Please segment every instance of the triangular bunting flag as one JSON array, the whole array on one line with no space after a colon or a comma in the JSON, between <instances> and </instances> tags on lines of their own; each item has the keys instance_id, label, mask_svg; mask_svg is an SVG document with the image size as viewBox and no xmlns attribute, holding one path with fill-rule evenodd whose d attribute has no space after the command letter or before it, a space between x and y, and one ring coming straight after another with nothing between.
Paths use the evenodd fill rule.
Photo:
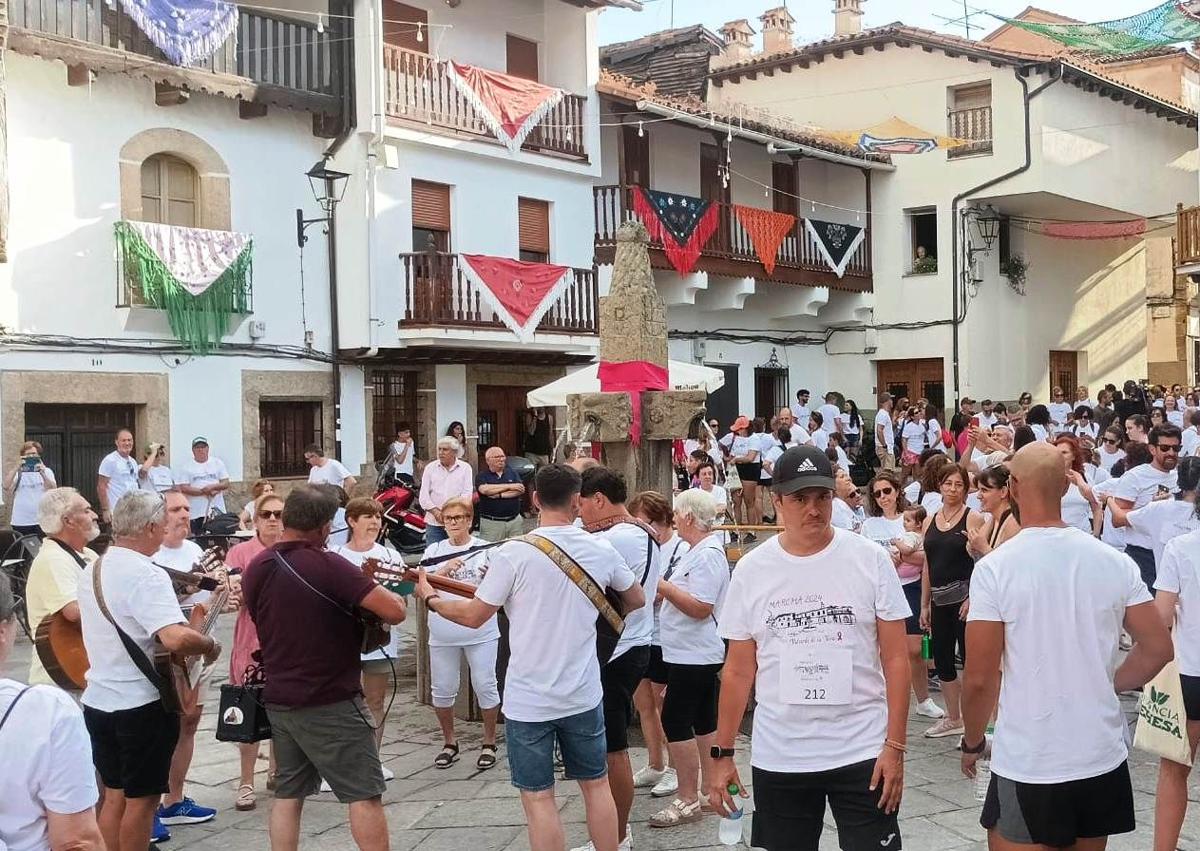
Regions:
<instances>
[{"instance_id":1,"label":"triangular bunting flag","mask_svg":"<svg viewBox=\"0 0 1200 851\"><path fill-rule=\"evenodd\" d=\"M790 214L740 205L732 205L735 213L749 237L759 259L768 274L773 274L779 247L795 225L796 217Z\"/></svg>"},{"instance_id":2,"label":"triangular bunting flag","mask_svg":"<svg viewBox=\"0 0 1200 851\"><path fill-rule=\"evenodd\" d=\"M682 275L691 272L704 246L718 226L717 208L712 202L691 196L657 191L635 186L633 192L633 206L635 214L643 221L651 238L662 242L664 252L674 268Z\"/></svg>"},{"instance_id":3,"label":"triangular bunting flag","mask_svg":"<svg viewBox=\"0 0 1200 851\"><path fill-rule=\"evenodd\" d=\"M572 272L569 267L482 255L463 255L465 273L476 283L479 293L504 323L524 342L532 338L539 322L569 284Z\"/></svg>"},{"instance_id":4,"label":"triangular bunting flag","mask_svg":"<svg viewBox=\"0 0 1200 851\"><path fill-rule=\"evenodd\" d=\"M499 140L513 153L519 151L529 133L564 97L563 90L522 78L448 60L447 72L456 87L467 99Z\"/></svg>"},{"instance_id":5,"label":"triangular bunting flag","mask_svg":"<svg viewBox=\"0 0 1200 851\"><path fill-rule=\"evenodd\" d=\"M865 237L865 230L861 227L839 223L805 219L806 228L824 259L839 278L843 277L846 268L853 254Z\"/></svg>"}]
</instances>

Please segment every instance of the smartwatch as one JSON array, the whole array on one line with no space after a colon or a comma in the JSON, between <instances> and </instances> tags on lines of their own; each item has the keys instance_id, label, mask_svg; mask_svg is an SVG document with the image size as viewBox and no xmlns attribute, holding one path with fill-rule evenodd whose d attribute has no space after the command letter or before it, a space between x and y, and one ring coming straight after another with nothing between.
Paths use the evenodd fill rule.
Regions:
<instances>
[{"instance_id":1,"label":"smartwatch","mask_svg":"<svg viewBox=\"0 0 1200 851\"><path fill-rule=\"evenodd\" d=\"M724 748L713 745L710 750L710 756L713 760L724 758L729 758L735 756L735 750L732 748Z\"/></svg>"}]
</instances>

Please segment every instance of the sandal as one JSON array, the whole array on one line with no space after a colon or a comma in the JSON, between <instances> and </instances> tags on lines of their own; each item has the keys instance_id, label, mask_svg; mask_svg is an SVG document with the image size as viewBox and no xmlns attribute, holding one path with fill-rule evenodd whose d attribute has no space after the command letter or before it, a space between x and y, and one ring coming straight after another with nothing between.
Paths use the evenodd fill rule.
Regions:
<instances>
[{"instance_id":1,"label":"sandal","mask_svg":"<svg viewBox=\"0 0 1200 851\"><path fill-rule=\"evenodd\" d=\"M668 828L699 821L704 817L699 800L687 804L681 799L675 799L671 804L650 818L649 825L653 828Z\"/></svg>"},{"instance_id":2,"label":"sandal","mask_svg":"<svg viewBox=\"0 0 1200 851\"><path fill-rule=\"evenodd\" d=\"M456 742L455 744L446 744L435 758L434 763L435 767L442 769L447 768L459 759L459 747Z\"/></svg>"},{"instance_id":3,"label":"sandal","mask_svg":"<svg viewBox=\"0 0 1200 851\"><path fill-rule=\"evenodd\" d=\"M237 794L235 798L235 809L239 811L250 811L256 809L256 799L254 787L249 784L243 784L238 787Z\"/></svg>"},{"instance_id":4,"label":"sandal","mask_svg":"<svg viewBox=\"0 0 1200 851\"><path fill-rule=\"evenodd\" d=\"M486 770L494 767L497 761L497 749L495 745L484 744L482 747L476 763L477 769Z\"/></svg>"}]
</instances>

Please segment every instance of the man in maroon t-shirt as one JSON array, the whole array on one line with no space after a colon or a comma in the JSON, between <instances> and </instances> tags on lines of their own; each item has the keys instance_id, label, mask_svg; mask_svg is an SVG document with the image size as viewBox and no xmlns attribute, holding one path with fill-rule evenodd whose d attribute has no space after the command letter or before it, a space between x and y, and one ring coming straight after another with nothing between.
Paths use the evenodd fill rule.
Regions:
<instances>
[{"instance_id":1,"label":"man in maroon t-shirt","mask_svg":"<svg viewBox=\"0 0 1200 851\"><path fill-rule=\"evenodd\" d=\"M403 599L381 587L346 560L323 549L338 505L336 498L316 487L300 486L288 494L283 513L284 532L280 543L258 555L246 571L243 588L245 603L257 629L267 682L263 697L271 723L277 770L276 800L270 818L271 845L277 851L297 848L304 798L317 792L322 778L328 782L340 802L348 804L352 833L361 849L384 849L388 846L387 823L380 799L385 786L370 713L360 691L360 649L363 630L357 616L359 608L374 614L390 625L402 622L406 613Z\"/></svg>"}]
</instances>

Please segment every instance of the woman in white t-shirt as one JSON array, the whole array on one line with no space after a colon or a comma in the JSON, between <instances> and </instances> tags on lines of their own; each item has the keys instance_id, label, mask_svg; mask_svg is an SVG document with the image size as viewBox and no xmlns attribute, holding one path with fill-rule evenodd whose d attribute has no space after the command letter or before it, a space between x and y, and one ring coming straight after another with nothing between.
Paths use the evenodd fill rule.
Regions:
<instances>
[{"instance_id":1,"label":"woman in white t-shirt","mask_svg":"<svg viewBox=\"0 0 1200 851\"><path fill-rule=\"evenodd\" d=\"M1118 426L1111 426L1105 430L1100 442L1097 451L1098 465L1111 475L1113 465L1125 458L1125 453L1121 447L1123 440L1123 432Z\"/></svg>"},{"instance_id":2,"label":"woman in white t-shirt","mask_svg":"<svg viewBox=\"0 0 1200 851\"><path fill-rule=\"evenodd\" d=\"M716 506L718 524L726 522L729 516L728 494L725 488L715 482L715 469L709 465L703 465L697 470L698 488L711 496Z\"/></svg>"},{"instance_id":3,"label":"woman in white t-shirt","mask_svg":"<svg viewBox=\"0 0 1200 851\"><path fill-rule=\"evenodd\" d=\"M4 753L0 784L0 846L15 851L41 851L52 848L93 849L103 847L94 809L98 796L89 738L80 709L64 691L48 686L29 687L15 680L0 678L0 725L0 753ZM15 599L8 576L0 572L0 668L7 663L19 631L15 610Z\"/></svg>"},{"instance_id":4,"label":"woman in white t-shirt","mask_svg":"<svg viewBox=\"0 0 1200 851\"><path fill-rule=\"evenodd\" d=\"M1049 441L1051 430L1051 415L1047 406L1038 404L1031 407L1026 414L1025 423L1032 431L1037 441Z\"/></svg>"},{"instance_id":5,"label":"woman in white t-shirt","mask_svg":"<svg viewBox=\"0 0 1200 851\"><path fill-rule=\"evenodd\" d=\"M931 404L926 404L924 411L924 423L926 434L926 447L945 452L947 448L943 438L942 427L937 418L937 408Z\"/></svg>"},{"instance_id":6,"label":"woman in white t-shirt","mask_svg":"<svg viewBox=\"0 0 1200 851\"><path fill-rule=\"evenodd\" d=\"M153 443L148 447L138 472L139 489L156 492L161 494L175 489L176 485L172 471L166 462L167 452L165 445L160 443Z\"/></svg>"},{"instance_id":7,"label":"woman in white t-shirt","mask_svg":"<svg viewBox=\"0 0 1200 851\"><path fill-rule=\"evenodd\" d=\"M1091 486L1086 478L1084 463L1086 458L1077 439L1069 434L1061 434L1056 437L1054 442L1063 458L1069 484L1066 492L1062 498L1062 518L1065 523L1097 537L1101 534L1103 526L1103 508L1093 494Z\"/></svg>"},{"instance_id":8,"label":"woman in white t-shirt","mask_svg":"<svg viewBox=\"0 0 1200 851\"><path fill-rule=\"evenodd\" d=\"M660 636L668 681L662 712L662 723L678 779L678 795L667 807L650 817L652 827L669 828L703 819L698 789L710 787L713 764L709 753L716 740L718 677L726 651L717 626L731 574L722 542L712 531L716 521L716 507L711 497L697 488L681 493L675 502L674 521L679 536L690 546L668 578L659 578L657 595L661 597Z\"/></svg>"},{"instance_id":9,"label":"woman in white t-shirt","mask_svg":"<svg viewBox=\"0 0 1200 851\"><path fill-rule=\"evenodd\" d=\"M1164 400L1164 408L1167 421L1181 429L1184 427L1184 412L1179 406L1177 397L1168 393Z\"/></svg>"},{"instance_id":10,"label":"woman in white t-shirt","mask_svg":"<svg viewBox=\"0 0 1200 851\"><path fill-rule=\"evenodd\" d=\"M44 535L38 522L37 509L42 496L47 491L57 487L54 472L42 462L42 445L36 441L28 441L22 444L20 459L6 478L5 489L12 507L10 521L13 531L23 535L35 535L40 538Z\"/></svg>"},{"instance_id":11,"label":"woman in white t-shirt","mask_svg":"<svg viewBox=\"0 0 1200 851\"><path fill-rule=\"evenodd\" d=\"M477 769L489 769L496 764L496 728L500 704L496 675L496 662L499 643L499 629L496 615L489 618L481 627L467 628L429 611L429 649L432 702L443 737L444 746L434 759L435 768L447 768L459 759L459 751L454 724L454 706L458 695L462 657L466 655L471 680L483 717L483 740L476 764ZM429 546L425 551L423 559L456 554L486 543L470 534L473 515L472 502L460 497L453 497L442 504L442 517L448 537ZM479 586L486 571L486 555L464 558L453 558L434 566L434 574Z\"/></svg>"},{"instance_id":12,"label":"woman in white t-shirt","mask_svg":"<svg viewBox=\"0 0 1200 851\"><path fill-rule=\"evenodd\" d=\"M752 432L750 419L741 415L731 426L730 462L735 465L741 484L740 495L735 494L733 513L736 520L751 525L761 524L761 514L758 502L758 484L761 472L761 438ZM753 533L746 533L748 539L754 539Z\"/></svg>"},{"instance_id":13,"label":"woman in white t-shirt","mask_svg":"<svg viewBox=\"0 0 1200 851\"><path fill-rule=\"evenodd\" d=\"M857 447L859 446L863 421L857 405L853 400L847 399L843 406L843 412L839 417L849 454L853 456L857 455Z\"/></svg>"},{"instance_id":14,"label":"woman in white t-shirt","mask_svg":"<svg viewBox=\"0 0 1200 851\"><path fill-rule=\"evenodd\" d=\"M1092 408L1081 404L1074 411L1072 423L1066 431L1079 439L1088 438L1094 442L1098 434L1098 427L1093 420Z\"/></svg>"},{"instance_id":15,"label":"woman in white t-shirt","mask_svg":"<svg viewBox=\"0 0 1200 851\"><path fill-rule=\"evenodd\" d=\"M920 464L920 457L926 446L926 430L924 424L921 420L921 411L917 406L912 406L905 412L905 418L901 431L901 436L903 448L901 459L901 467L907 477L915 478Z\"/></svg>"}]
</instances>

